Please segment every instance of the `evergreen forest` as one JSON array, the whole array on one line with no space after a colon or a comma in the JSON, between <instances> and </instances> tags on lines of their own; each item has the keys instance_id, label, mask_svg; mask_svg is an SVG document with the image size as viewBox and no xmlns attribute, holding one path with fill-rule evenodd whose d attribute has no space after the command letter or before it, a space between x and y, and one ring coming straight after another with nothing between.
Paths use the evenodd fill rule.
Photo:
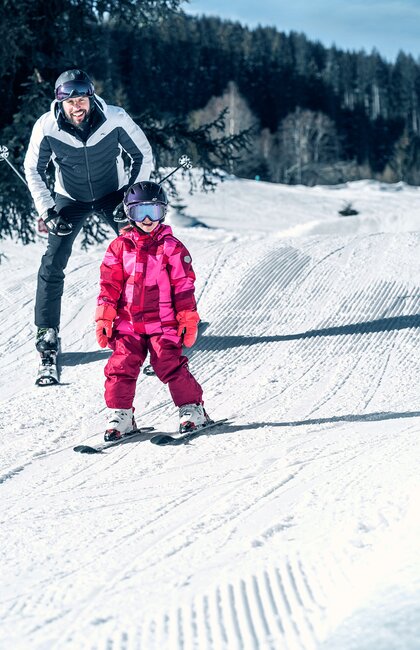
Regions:
<instances>
[{"instance_id":1,"label":"evergreen forest","mask_svg":"<svg viewBox=\"0 0 420 650\"><path fill-rule=\"evenodd\" d=\"M301 33L284 33L272 27L251 28L213 17L194 17L182 13L182 0L20 0L13 2L3 0L0 10L0 90L3 100L0 106L0 145L6 145L19 171L35 119L50 108L55 78L66 68L81 67L93 77L97 93L109 103L121 104L144 129L153 147L158 168L176 165L179 155L186 152L203 171L203 188L212 188L215 169L245 177L283 183L332 184L363 178L374 178L386 182L420 183L420 63L402 51L392 64L376 53L350 52L312 42ZM0 165L0 237L17 232L23 240L32 238L29 216L34 211L24 186L4 163ZM94 237L101 234L91 226L90 235Z\"/></svg>"}]
</instances>

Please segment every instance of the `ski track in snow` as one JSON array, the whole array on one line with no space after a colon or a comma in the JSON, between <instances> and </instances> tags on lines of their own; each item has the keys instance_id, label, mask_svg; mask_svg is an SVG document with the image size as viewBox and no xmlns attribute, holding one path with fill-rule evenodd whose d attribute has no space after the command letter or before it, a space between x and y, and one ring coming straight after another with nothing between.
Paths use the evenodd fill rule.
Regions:
<instances>
[{"instance_id":1,"label":"ski track in snow","mask_svg":"<svg viewBox=\"0 0 420 650\"><path fill-rule=\"evenodd\" d=\"M405 227L390 194L390 216L380 233L375 216L378 184L356 184L317 192L319 205L314 206L310 188L282 188L285 206L295 205L297 229L309 224L310 235L292 237L289 215L262 223L262 233L235 221L212 223L228 204L241 199L234 181L226 182L209 230L183 228L178 232L192 252L197 276L197 295L201 319L209 323L189 354L191 368L205 390L206 405L213 418L229 417L227 425L194 439L190 444L161 449L149 444L147 435L97 456L80 456L71 450L76 444L101 438L103 425L103 368L109 353L95 346L93 319L99 266L106 244L86 254L75 249L67 272L62 324L62 387L35 388L32 314L37 265L43 244L24 247L6 242L0 310L2 438L0 480L2 538L2 591L0 597L0 647L21 649L155 650L318 650L337 634L340 650L378 650L380 645L360 645L346 633L345 623L360 611L368 611L405 576L404 593L420 593L417 546L420 523L417 513L419 403L417 381L420 328L420 233ZM135 404L139 424L170 432L176 425L176 410L159 380L140 374ZM352 197L352 191L370 216L352 221L328 220L326 206ZM377 632L383 649L415 650L408 635L382 626ZM271 203L275 187L249 182L247 191ZM192 198L193 211L206 223L206 197L200 215L198 198ZM413 201L414 190L402 188L401 201Z\"/></svg>"}]
</instances>

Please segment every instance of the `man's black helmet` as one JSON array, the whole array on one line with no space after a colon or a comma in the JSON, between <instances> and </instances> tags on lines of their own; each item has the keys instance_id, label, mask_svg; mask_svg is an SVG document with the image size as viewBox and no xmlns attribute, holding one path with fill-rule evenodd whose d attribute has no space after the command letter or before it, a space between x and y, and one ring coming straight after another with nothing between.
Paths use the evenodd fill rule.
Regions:
<instances>
[{"instance_id":1,"label":"man's black helmet","mask_svg":"<svg viewBox=\"0 0 420 650\"><path fill-rule=\"evenodd\" d=\"M58 77L55 83L55 99L60 102L70 98L84 96L93 97L94 93L94 85L87 73L79 69L72 69L64 72Z\"/></svg>"}]
</instances>

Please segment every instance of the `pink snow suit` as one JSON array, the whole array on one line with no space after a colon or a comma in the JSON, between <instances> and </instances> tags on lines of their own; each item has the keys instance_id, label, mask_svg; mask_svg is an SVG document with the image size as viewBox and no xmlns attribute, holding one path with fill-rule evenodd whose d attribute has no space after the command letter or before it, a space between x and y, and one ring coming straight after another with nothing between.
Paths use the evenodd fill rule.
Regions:
<instances>
[{"instance_id":1,"label":"pink snow suit","mask_svg":"<svg viewBox=\"0 0 420 650\"><path fill-rule=\"evenodd\" d=\"M114 321L113 333L108 345L114 350L105 368L105 401L109 408L131 408L134 399L136 382L141 367L149 350L151 364L158 378L169 387L175 405L180 406L189 403L202 403L202 389L188 370L188 358L182 355L182 342L177 330L176 313L185 310L190 311L196 309L194 290L195 275L191 263L191 258L185 246L173 235L170 227L161 224L149 234L144 234L133 226L126 227L109 246L100 269L100 291L97 308L109 306L115 308L117 314Z\"/></svg>"}]
</instances>

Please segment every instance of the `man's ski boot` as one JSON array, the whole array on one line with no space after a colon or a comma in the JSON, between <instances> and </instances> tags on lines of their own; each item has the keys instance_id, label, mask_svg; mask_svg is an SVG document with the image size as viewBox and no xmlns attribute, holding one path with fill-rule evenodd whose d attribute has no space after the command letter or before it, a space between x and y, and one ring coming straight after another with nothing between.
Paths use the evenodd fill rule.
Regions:
<instances>
[{"instance_id":1,"label":"man's ski boot","mask_svg":"<svg viewBox=\"0 0 420 650\"><path fill-rule=\"evenodd\" d=\"M57 354L59 346L58 328L38 328L36 339L36 347L41 357L37 375L36 384L40 386L45 386L54 385L59 383L57 364Z\"/></svg>"},{"instance_id":2,"label":"man's ski boot","mask_svg":"<svg viewBox=\"0 0 420 650\"><path fill-rule=\"evenodd\" d=\"M175 438L183 435L187 433L190 433L203 428L207 425L214 423L212 421L201 404L186 404L179 408L179 432L171 437Z\"/></svg>"},{"instance_id":3,"label":"man's ski boot","mask_svg":"<svg viewBox=\"0 0 420 650\"><path fill-rule=\"evenodd\" d=\"M36 349L40 352L53 351L57 352L59 344L58 332L58 328L38 328L36 338Z\"/></svg>"},{"instance_id":4,"label":"man's ski boot","mask_svg":"<svg viewBox=\"0 0 420 650\"><path fill-rule=\"evenodd\" d=\"M104 435L105 442L118 440L127 434L137 429L132 407L129 409L108 409L109 414L106 431Z\"/></svg>"}]
</instances>

